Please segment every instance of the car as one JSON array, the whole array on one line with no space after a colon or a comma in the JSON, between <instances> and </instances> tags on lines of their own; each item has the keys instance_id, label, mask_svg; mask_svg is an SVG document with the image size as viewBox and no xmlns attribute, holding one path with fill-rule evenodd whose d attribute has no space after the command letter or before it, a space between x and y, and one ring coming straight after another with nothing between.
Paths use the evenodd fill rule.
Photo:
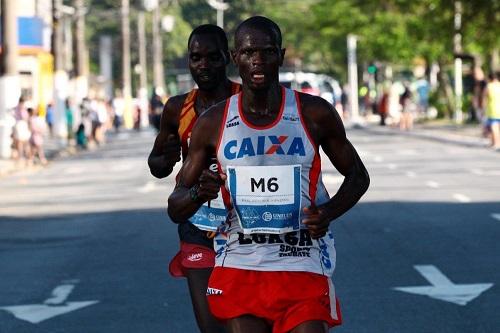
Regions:
<instances>
[{"instance_id":1,"label":"car","mask_svg":"<svg viewBox=\"0 0 500 333\"><path fill-rule=\"evenodd\" d=\"M340 102L341 88L337 80L325 74L320 74L308 72L280 72L279 77L280 83L284 86L302 92L322 97L333 105L334 105Z\"/></svg>"}]
</instances>

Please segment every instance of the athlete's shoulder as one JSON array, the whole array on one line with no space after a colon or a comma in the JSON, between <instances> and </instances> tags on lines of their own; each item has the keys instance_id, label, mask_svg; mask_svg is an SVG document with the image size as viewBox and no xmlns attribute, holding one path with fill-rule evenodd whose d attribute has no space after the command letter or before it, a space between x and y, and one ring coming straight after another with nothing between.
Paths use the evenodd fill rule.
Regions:
<instances>
[{"instance_id":1,"label":"athlete's shoulder","mask_svg":"<svg viewBox=\"0 0 500 333\"><path fill-rule=\"evenodd\" d=\"M178 95L168 98L167 102L166 102L164 111L176 113L179 113L183 107L186 100L191 93L192 92L188 92L188 93Z\"/></svg>"}]
</instances>

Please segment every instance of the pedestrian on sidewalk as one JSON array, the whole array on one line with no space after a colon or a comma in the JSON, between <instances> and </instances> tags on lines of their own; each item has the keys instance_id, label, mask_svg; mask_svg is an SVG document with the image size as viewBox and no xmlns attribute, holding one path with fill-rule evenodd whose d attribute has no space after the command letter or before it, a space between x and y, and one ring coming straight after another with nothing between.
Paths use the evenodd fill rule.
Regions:
<instances>
[{"instance_id":1,"label":"pedestrian on sidewalk","mask_svg":"<svg viewBox=\"0 0 500 333\"><path fill-rule=\"evenodd\" d=\"M36 156L38 156L39 160L42 165L46 165L47 163L46 156L45 158L43 143L44 145L44 138L46 131L46 123L44 119L39 116L39 112L31 108L28 108L28 112L30 116L29 121L29 127L31 132L30 143L30 153L29 164L33 164Z\"/></svg>"},{"instance_id":2,"label":"pedestrian on sidewalk","mask_svg":"<svg viewBox=\"0 0 500 333\"><path fill-rule=\"evenodd\" d=\"M400 129L410 131L413 127L413 123L412 104L411 97L412 95L408 85L405 85L403 94L400 97L401 112L400 125Z\"/></svg>"},{"instance_id":3,"label":"pedestrian on sidewalk","mask_svg":"<svg viewBox=\"0 0 500 333\"><path fill-rule=\"evenodd\" d=\"M499 76L498 72L496 73L491 73L489 76L489 81L486 87L486 110L487 124L490 128L491 134L491 147L496 150L500 150L500 84L498 76Z\"/></svg>"},{"instance_id":4,"label":"pedestrian on sidewalk","mask_svg":"<svg viewBox=\"0 0 500 333\"><path fill-rule=\"evenodd\" d=\"M29 114L26 107L24 97L21 96L17 105L14 112L15 123L13 131L13 144L14 148L13 153L13 158L18 161L29 160L30 152L30 148L29 141L31 134L28 122L29 118Z\"/></svg>"}]
</instances>

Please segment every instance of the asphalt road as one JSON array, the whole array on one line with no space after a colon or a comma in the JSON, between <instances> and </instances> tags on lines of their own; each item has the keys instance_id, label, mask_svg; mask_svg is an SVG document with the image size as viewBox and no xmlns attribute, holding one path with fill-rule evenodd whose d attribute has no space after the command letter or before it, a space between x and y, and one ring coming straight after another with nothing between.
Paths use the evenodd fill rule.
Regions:
<instances>
[{"instance_id":1,"label":"asphalt road","mask_svg":"<svg viewBox=\"0 0 500 333\"><path fill-rule=\"evenodd\" d=\"M121 133L101 149L54 161L47 168L20 172L0 179L0 333L47 332L106 332L197 333L185 281L168 276L168 261L178 248L176 228L169 220L165 210L166 200L173 187L172 179L156 180L147 171L146 158L153 140L153 132ZM337 266L334 281L341 304L344 323L336 332L498 332L500 325L500 268L500 154L480 148L470 148L397 135L377 134L357 130L348 132L370 172L372 183L368 193L354 209L332 224L337 246ZM323 160L325 182L332 193L342 181L338 173Z\"/></svg>"}]
</instances>

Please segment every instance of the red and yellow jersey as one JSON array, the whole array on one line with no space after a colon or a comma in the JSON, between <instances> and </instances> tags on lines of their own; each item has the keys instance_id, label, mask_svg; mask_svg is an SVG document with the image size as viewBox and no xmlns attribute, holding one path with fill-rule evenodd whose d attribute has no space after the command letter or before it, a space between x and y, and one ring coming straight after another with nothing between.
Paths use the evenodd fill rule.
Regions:
<instances>
[{"instance_id":1,"label":"red and yellow jersey","mask_svg":"<svg viewBox=\"0 0 500 333\"><path fill-rule=\"evenodd\" d=\"M196 98L198 93L198 89L192 89L188 94L185 100L180 114L178 132L181 141L182 155L184 161L188 153L189 140L191 133L192 129L198 117L195 110L195 106ZM238 93L241 89L241 85L237 83L232 82L231 95Z\"/></svg>"}]
</instances>

